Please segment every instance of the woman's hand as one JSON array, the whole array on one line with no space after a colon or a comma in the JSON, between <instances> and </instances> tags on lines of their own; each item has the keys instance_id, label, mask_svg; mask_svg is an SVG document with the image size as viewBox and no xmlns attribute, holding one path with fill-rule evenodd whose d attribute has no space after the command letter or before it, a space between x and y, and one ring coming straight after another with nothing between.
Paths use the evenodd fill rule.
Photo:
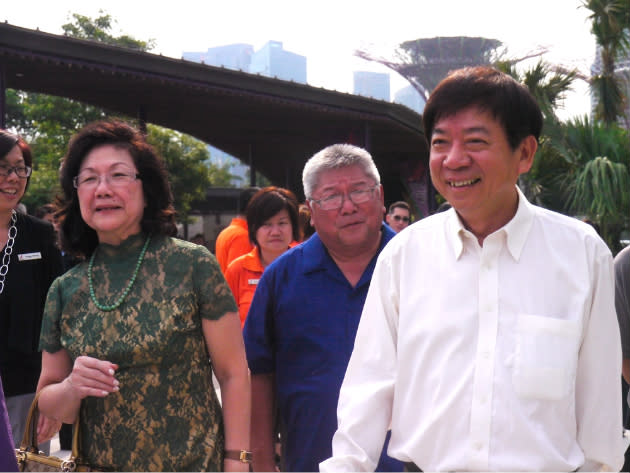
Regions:
<instances>
[{"instance_id":1,"label":"woman's hand","mask_svg":"<svg viewBox=\"0 0 630 473\"><path fill-rule=\"evenodd\" d=\"M42 392L39 399L38 442L43 442L53 437L60 429L62 422L73 423L80 408L80 401L87 396L104 397L111 393L119 391L119 382L114 376L119 365L87 356L79 356L73 364L65 349L53 354L44 351L42 359L42 372L37 390Z\"/></svg>"},{"instance_id":2,"label":"woman's hand","mask_svg":"<svg viewBox=\"0 0 630 473\"><path fill-rule=\"evenodd\" d=\"M117 364L87 356L80 356L75 361L70 375L64 381L68 387L78 399L82 399L88 396L104 397L113 392L119 391L119 381L114 377L115 373L118 368Z\"/></svg>"},{"instance_id":3,"label":"woman's hand","mask_svg":"<svg viewBox=\"0 0 630 473\"><path fill-rule=\"evenodd\" d=\"M59 431L61 427L62 423L52 418L45 416L40 413L39 416L37 428L37 441L38 445L49 440L55 436Z\"/></svg>"}]
</instances>

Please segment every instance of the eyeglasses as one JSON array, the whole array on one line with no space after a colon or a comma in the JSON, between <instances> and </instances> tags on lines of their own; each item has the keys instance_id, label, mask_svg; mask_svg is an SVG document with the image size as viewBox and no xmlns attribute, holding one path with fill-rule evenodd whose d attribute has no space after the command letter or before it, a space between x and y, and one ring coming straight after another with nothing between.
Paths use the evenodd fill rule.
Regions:
<instances>
[{"instance_id":1,"label":"eyeglasses","mask_svg":"<svg viewBox=\"0 0 630 473\"><path fill-rule=\"evenodd\" d=\"M322 210L336 210L342 207L345 200L345 194L339 193L330 195L318 200L310 199L311 202L317 203ZM368 189L361 189L355 190L347 194L350 201L356 205L367 202L373 198L375 190L380 186L378 184Z\"/></svg>"},{"instance_id":2,"label":"eyeglasses","mask_svg":"<svg viewBox=\"0 0 630 473\"><path fill-rule=\"evenodd\" d=\"M107 184L113 187L123 187L141 177L139 174L132 171L115 171L104 175L92 173L83 173L78 175L73 178L73 184L75 188L91 189L95 189L102 181L103 178Z\"/></svg>"},{"instance_id":3,"label":"eyeglasses","mask_svg":"<svg viewBox=\"0 0 630 473\"><path fill-rule=\"evenodd\" d=\"M27 178L31 175L32 168L28 166L13 166L15 167L0 166L0 176L7 177L13 172L15 173L17 177L22 179Z\"/></svg>"},{"instance_id":4,"label":"eyeglasses","mask_svg":"<svg viewBox=\"0 0 630 473\"><path fill-rule=\"evenodd\" d=\"M393 214L393 219L397 221L402 221L406 223L408 223L410 220L410 218L406 216L394 215Z\"/></svg>"}]
</instances>

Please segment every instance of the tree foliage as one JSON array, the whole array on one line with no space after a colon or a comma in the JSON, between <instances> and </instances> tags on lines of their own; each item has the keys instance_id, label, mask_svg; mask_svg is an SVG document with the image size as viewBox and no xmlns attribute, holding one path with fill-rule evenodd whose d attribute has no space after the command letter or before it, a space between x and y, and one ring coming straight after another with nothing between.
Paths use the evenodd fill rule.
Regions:
<instances>
[{"instance_id":1,"label":"tree foliage","mask_svg":"<svg viewBox=\"0 0 630 473\"><path fill-rule=\"evenodd\" d=\"M623 230L630 227L630 136L628 131L616 125L607 125L602 122L592 122L586 117L571 119L566 125L564 139L556 144L556 149L566 163L562 173L557 173L554 180L564 197L564 211L571 215L585 216L599 225L602 236L615 254L620 248L620 237Z\"/></svg>"},{"instance_id":2,"label":"tree foliage","mask_svg":"<svg viewBox=\"0 0 630 473\"><path fill-rule=\"evenodd\" d=\"M65 35L76 38L90 40L121 47L142 51L149 51L155 47L155 40L142 41L125 34L118 36L114 36L110 33L116 21L112 19L111 15L104 13L103 10L99 10L100 16L94 19L86 16L75 13L71 15L72 21L61 26Z\"/></svg>"},{"instance_id":3,"label":"tree foliage","mask_svg":"<svg viewBox=\"0 0 630 473\"><path fill-rule=\"evenodd\" d=\"M597 118L608 124L613 124L620 120L626 120L626 127L630 126L624 114L628 103L624 92L630 79L629 75L617 70L617 64L620 58L626 57L630 52L630 2L626 0L584 0L581 5L591 12L589 16L592 25L591 30L598 46L598 53L601 65L590 80L591 91L596 97L595 113Z\"/></svg>"},{"instance_id":4,"label":"tree foliage","mask_svg":"<svg viewBox=\"0 0 630 473\"><path fill-rule=\"evenodd\" d=\"M519 186L529 200L539 205L558 210L563 210L563 204L557 201L563 198L558 194L556 185L548 180L548 176L554 174L561 168L566 166L565 162L553 146L554 142L562 138L564 126L558 117L556 111L570 89L575 76L575 72L558 72L549 64L540 59L533 67L520 71L510 61L500 62L494 65L525 85L536 98L541 108L544 120L543 127L536 158L529 172L519 177Z\"/></svg>"},{"instance_id":5,"label":"tree foliage","mask_svg":"<svg viewBox=\"0 0 630 473\"><path fill-rule=\"evenodd\" d=\"M27 192L22 200L30 211L53 200L60 191L58 180L58 170L71 136L92 121L108 118L120 118L130 122L136 122L128 117L118 116L106 110L66 98L8 89L7 94L7 123L13 130L22 135L32 148L34 157L34 169ZM178 217L182 221L187 221L191 202L205 195L205 189L211 185L231 186L232 175L229 166L217 166L211 163L209 151L204 143L188 135L155 126L148 126L148 140L156 147L167 163ZM101 11L99 17L92 18L77 14L72 15L73 21L62 26L66 35L83 39L103 42L111 45L145 51L152 49L154 40L142 41L127 35L115 36L111 34L114 19Z\"/></svg>"},{"instance_id":6,"label":"tree foliage","mask_svg":"<svg viewBox=\"0 0 630 473\"><path fill-rule=\"evenodd\" d=\"M181 221L187 221L193 201L203 199L205 195L205 191L211 179L210 170L205 163L210 158L208 149L202 142L182 133L153 125L148 125L148 132L147 141L160 151L167 165L173 194L179 196L175 200L175 207Z\"/></svg>"}]
</instances>

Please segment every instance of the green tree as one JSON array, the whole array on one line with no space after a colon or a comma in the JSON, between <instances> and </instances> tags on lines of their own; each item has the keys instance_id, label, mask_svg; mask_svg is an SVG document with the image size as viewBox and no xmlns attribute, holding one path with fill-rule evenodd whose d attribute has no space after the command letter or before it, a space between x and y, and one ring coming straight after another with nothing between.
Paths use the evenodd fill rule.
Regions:
<instances>
[{"instance_id":1,"label":"green tree","mask_svg":"<svg viewBox=\"0 0 630 473\"><path fill-rule=\"evenodd\" d=\"M28 191L22 200L30 211L53 200L55 195L59 193L58 172L61 158L64 154L70 137L85 124L105 117L106 113L98 108L65 98L35 93L29 93L8 89L7 94L7 123L29 143L34 155L33 172Z\"/></svg>"},{"instance_id":2,"label":"green tree","mask_svg":"<svg viewBox=\"0 0 630 473\"><path fill-rule=\"evenodd\" d=\"M111 15L107 14L102 10L99 10L100 17L94 18L89 17L75 13L71 15L72 21L61 26L65 34L72 37L100 42L125 48L143 51L149 51L155 47L155 40L142 41L125 34L118 36L114 36L110 33L116 21L112 19Z\"/></svg>"},{"instance_id":3,"label":"green tree","mask_svg":"<svg viewBox=\"0 0 630 473\"><path fill-rule=\"evenodd\" d=\"M175 199L175 207L177 211L179 221L187 222L193 201L205 198L205 192L213 178L220 178L222 182L214 184L226 185L222 178L228 177L216 171L212 173L206 162L210 157L207 146L202 142L184 134L154 125L148 125L147 141L160 151L167 165L171 186Z\"/></svg>"},{"instance_id":4,"label":"green tree","mask_svg":"<svg viewBox=\"0 0 630 473\"><path fill-rule=\"evenodd\" d=\"M553 177L564 173L568 165L553 144L563 139L565 126L558 117L556 112L565 97L577 75L577 71L558 71L550 64L541 59L533 66L520 72L511 61L499 62L495 65L525 85L536 98L542 110L544 119L537 155L529 172L520 176L519 181L519 186L529 200L539 205L559 211L564 211L564 196L559 192Z\"/></svg>"},{"instance_id":5,"label":"green tree","mask_svg":"<svg viewBox=\"0 0 630 473\"><path fill-rule=\"evenodd\" d=\"M620 239L622 230L630 228L630 139L628 131L616 125L607 125L602 122L590 122L587 117L573 119L567 124L565 140L556 148L567 164L564 173L555 176L555 181L565 197L564 210L571 215L585 216L599 225L601 234L615 255L620 249Z\"/></svg>"},{"instance_id":6,"label":"green tree","mask_svg":"<svg viewBox=\"0 0 630 473\"><path fill-rule=\"evenodd\" d=\"M617 70L617 64L619 59L626 56L630 51L630 2L626 0L584 0L581 5L591 11L589 18L592 23L591 30L598 46L598 52L601 64L600 70L590 78L591 89L596 98L595 116L608 125L615 123L624 116L627 103L627 97L623 92L629 79L627 74L623 74ZM626 126L630 125L626 121Z\"/></svg>"}]
</instances>

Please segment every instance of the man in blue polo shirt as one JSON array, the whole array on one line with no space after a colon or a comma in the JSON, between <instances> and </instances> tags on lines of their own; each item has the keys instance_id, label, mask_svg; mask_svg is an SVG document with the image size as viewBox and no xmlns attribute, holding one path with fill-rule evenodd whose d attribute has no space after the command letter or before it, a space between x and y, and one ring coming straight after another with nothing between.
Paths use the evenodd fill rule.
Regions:
<instances>
[{"instance_id":1,"label":"man in blue polo shirt","mask_svg":"<svg viewBox=\"0 0 630 473\"><path fill-rule=\"evenodd\" d=\"M359 320L378 254L395 233L381 222L384 209L383 191L378 171L369 153L361 148L344 143L327 147L310 158L303 169L303 187L316 233L304 243L288 251L265 270L256 290L244 329L244 335L249 365L252 375L252 434L253 466L255 471L274 471L274 406L277 406L281 430L283 471L318 471L318 464L332 454L331 441L337 426L336 411L339 391L353 347ZM381 469L402 471L402 463L382 455Z\"/></svg>"}]
</instances>

